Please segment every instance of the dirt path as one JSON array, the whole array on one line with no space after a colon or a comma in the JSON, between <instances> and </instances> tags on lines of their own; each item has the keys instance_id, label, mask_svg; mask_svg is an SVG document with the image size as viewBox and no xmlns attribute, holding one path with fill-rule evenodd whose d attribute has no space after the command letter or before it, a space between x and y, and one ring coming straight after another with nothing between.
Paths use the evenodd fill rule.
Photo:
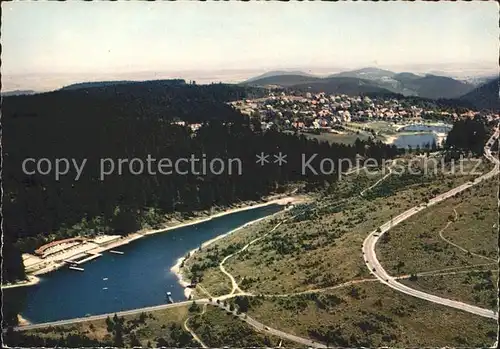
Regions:
<instances>
[{"instance_id":1,"label":"dirt path","mask_svg":"<svg viewBox=\"0 0 500 349\"><path fill-rule=\"evenodd\" d=\"M457 221L459 217L455 207L453 209L455 217L455 221L448 221L444 228L439 231L439 235L442 240L468 254L484 259L489 260L493 262L496 262L496 260L492 258L479 254L472 252L457 244L451 241L443 236L443 232L453 223Z\"/></svg>"},{"instance_id":2,"label":"dirt path","mask_svg":"<svg viewBox=\"0 0 500 349\"><path fill-rule=\"evenodd\" d=\"M203 309L201 313L199 314L197 314L187 318L186 319L183 324L185 330L190 333L194 340L199 343L202 347L203 348L209 348L204 343L188 325L189 320L194 317L198 316L202 317L206 311L207 306L206 302L204 305L203 303Z\"/></svg>"}]
</instances>

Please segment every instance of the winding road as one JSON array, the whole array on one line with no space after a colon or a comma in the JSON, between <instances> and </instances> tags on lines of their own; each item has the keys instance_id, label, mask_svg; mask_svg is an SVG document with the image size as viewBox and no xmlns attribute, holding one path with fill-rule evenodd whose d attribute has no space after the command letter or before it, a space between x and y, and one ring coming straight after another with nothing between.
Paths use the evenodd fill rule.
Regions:
<instances>
[{"instance_id":1,"label":"winding road","mask_svg":"<svg viewBox=\"0 0 500 349\"><path fill-rule=\"evenodd\" d=\"M498 126L494 133L485 145L485 154L486 158L495 164L494 168L489 172L477 178L472 182L465 183L445 193L439 195L430 200L427 204L422 204L406 211L380 226L380 232L378 229L370 233L364 241L362 250L366 264L370 271L379 281L397 291L422 299L435 303L465 311L480 316L494 319L498 319L498 312L464 303L440 297L414 289L400 283L393 277L386 272L378 260L376 255L375 248L378 241L386 232L396 225L406 220L414 215L430 206L437 204L483 181L495 177L499 172L500 161L492 155L490 147L499 136Z\"/></svg>"}]
</instances>

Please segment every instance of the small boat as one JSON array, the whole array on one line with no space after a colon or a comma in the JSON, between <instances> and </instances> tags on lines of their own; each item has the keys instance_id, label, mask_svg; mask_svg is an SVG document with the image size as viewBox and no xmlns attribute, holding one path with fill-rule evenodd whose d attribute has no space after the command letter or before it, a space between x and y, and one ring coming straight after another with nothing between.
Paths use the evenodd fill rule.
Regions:
<instances>
[{"instance_id":1,"label":"small boat","mask_svg":"<svg viewBox=\"0 0 500 349\"><path fill-rule=\"evenodd\" d=\"M168 304L169 302L169 304L173 303L173 300L171 296L171 292L166 292L166 300Z\"/></svg>"},{"instance_id":2,"label":"small boat","mask_svg":"<svg viewBox=\"0 0 500 349\"><path fill-rule=\"evenodd\" d=\"M105 290L109 289L106 287L101 288L104 290Z\"/></svg>"},{"instance_id":3,"label":"small boat","mask_svg":"<svg viewBox=\"0 0 500 349\"><path fill-rule=\"evenodd\" d=\"M109 279L106 277L102 279L104 280L102 281L105 281Z\"/></svg>"}]
</instances>

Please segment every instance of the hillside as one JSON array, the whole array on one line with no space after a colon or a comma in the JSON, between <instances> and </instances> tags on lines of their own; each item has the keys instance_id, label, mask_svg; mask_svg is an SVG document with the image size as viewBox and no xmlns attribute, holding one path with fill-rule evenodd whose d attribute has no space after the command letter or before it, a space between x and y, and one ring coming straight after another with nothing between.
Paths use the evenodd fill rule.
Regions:
<instances>
[{"instance_id":1,"label":"hillside","mask_svg":"<svg viewBox=\"0 0 500 349\"><path fill-rule=\"evenodd\" d=\"M458 98L463 101L469 102L475 105L479 109L488 109L498 111L500 110L499 89L500 78L495 78L470 92Z\"/></svg>"},{"instance_id":2,"label":"hillside","mask_svg":"<svg viewBox=\"0 0 500 349\"><path fill-rule=\"evenodd\" d=\"M34 94L37 93L36 91L32 90L13 90L11 91L2 92L1 95L1 96L5 97L9 96L28 95Z\"/></svg>"},{"instance_id":3,"label":"hillside","mask_svg":"<svg viewBox=\"0 0 500 349\"><path fill-rule=\"evenodd\" d=\"M377 68L369 67L351 71L342 72L328 76L331 77L352 77L365 79L374 80L393 77L396 73L390 71Z\"/></svg>"},{"instance_id":4,"label":"hillside","mask_svg":"<svg viewBox=\"0 0 500 349\"><path fill-rule=\"evenodd\" d=\"M449 77L428 74L424 76L408 72L397 73L387 70L369 67L361 69L343 72L331 75L327 78L323 78L302 74L286 74L286 72L275 72L280 74L258 77L249 80L245 83L255 86L274 86L303 88L309 86L313 92L317 92L340 93L351 94L371 92L383 92L388 91L406 96L415 96L433 99L450 99L457 98L471 91L475 85L464 81L460 81ZM353 79L351 80L341 80L343 79ZM321 87L326 90L321 91Z\"/></svg>"},{"instance_id":5,"label":"hillside","mask_svg":"<svg viewBox=\"0 0 500 349\"><path fill-rule=\"evenodd\" d=\"M425 98L438 99L446 98L444 99L456 98L472 90L474 85L448 77L429 74L423 76L409 72L395 73L391 71L375 68L366 68L362 69L344 72L333 75L331 77L347 77L360 78L375 81L383 88L390 90L390 91L408 96L417 96Z\"/></svg>"},{"instance_id":6,"label":"hillside","mask_svg":"<svg viewBox=\"0 0 500 349\"><path fill-rule=\"evenodd\" d=\"M278 76L272 76L252 81L247 85L256 86L277 86L316 93L318 92L335 93L351 95L357 95L367 93L389 93L394 92L381 86L381 84L376 81L351 77L336 77L322 78L310 76L296 75L282 75Z\"/></svg>"},{"instance_id":7,"label":"hillside","mask_svg":"<svg viewBox=\"0 0 500 349\"><path fill-rule=\"evenodd\" d=\"M304 83L313 82L322 80L321 78L312 76L287 74L288 75L275 75L257 79L246 82L242 84L254 86L275 86L288 87L299 84Z\"/></svg>"},{"instance_id":8,"label":"hillside","mask_svg":"<svg viewBox=\"0 0 500 349\"><path fill-rule=\"evenodd\" d=\"M404 75L400 74L396 77L403 87L415 91L418 96L421 97L434 99L441 98L456 98L472 90L473 89L473 85L447 77L432 75L428 75L418 78L415 76L406 74Z\"/></svg>"},{"instance_id":9,"label":"hillside","mask_svg":"<svg viewBox=\"0 0 500 349\"><path fill-rule=\"evenodd\" d=\"M129 84L136 83L136 81L133 81L124 80L120 81L109 81L91 82L87 82L77 83L65 86L60 90L70 90L86 88L98 87L115 86L113 85Z\"/></svg>"},{"instance_id":10,"label":"hillside","mask_svg":"<svg viewBox=\"0 0 500 349\"><path fill-rule=\"evenodd\" d=\"M246 84L260 80L266 78L275 77L285 75L294 75L308 77L316 77L312 74L307 73L300 71L270 71L263 74L250 78L243 82L242 83L242 84Z\"/></svg>"},{"instance_id":11,"label":"hillside","mask_svg":"<svg viewBox=\"0 0 500 349\"><path fill-rule=\"evenodd\" d=\"M292 86L292 88L316 93L323 92L333 94L344 94L352 96L371 93L384 94L391 94L393 92L380 86L376 82L357 78L341 77L336 77L332 78L321 79L317 81L303 83Z\"/></svg>"}]
</instances>

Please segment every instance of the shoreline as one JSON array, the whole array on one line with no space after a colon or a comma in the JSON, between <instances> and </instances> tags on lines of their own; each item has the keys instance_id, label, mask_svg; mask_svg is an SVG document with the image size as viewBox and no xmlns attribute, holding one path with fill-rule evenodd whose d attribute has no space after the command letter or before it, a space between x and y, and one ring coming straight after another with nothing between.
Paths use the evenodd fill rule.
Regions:
<instances>
[{"instance_id":1,"label":"shoreline","mask_svg":"<svg viewBox=\"0 0 500 349\"><path fill-rule=\"evenodd\" d=\"M272 199L272 200L260 203L252 204L245 205L241 207L230 208L217 213L212 214L207 217L201 217L190 219L185 222L180 222L175 225L157 229L153 230L146 231L143 233L137 232L142 235L145 236L168 231L205 222L225 215L239 212L247 210L254 209L266 206L273 204L284 205L290 201L297 199L295 197L290 195L285 197Z\"/></svg>"},{"instance_id":2,"label":"shoreline","mask_svg":"<svg viewBox=\"0 0 500 349\"><path fill-rule=\"evenodd\" d=\"M294 192L293 192L281 197L271 196L268 201L259 203L253 203L245 204L241 207L229 208L208 216L189 219L183 222L181 221L173 225L151 230L144 229L127 235L117 241L111 242L109 245L96 247L96 248L88 251L92 253L99 253L128 244L131 242L149 235L160 233L201 223L229 214L257 208L273 204L279 204L284 205L289 202L297 199L293 196ZM24 280L10 285L1 285L1 289L31 286L38 284L41 280L38 276L52 272L61 268L66 264L62 263L51 262L48 266L31 273L26 274L28 280Z\"/></svg>"},{"instance_id":3,"label":"shoreline","mask_svg":"<svg viewBox=\"0 0 500 349\"><path fill-rule=\"evenodd\" d=\"M40 282L40 278L33 274L26 274L27 280L20 281L13 284L2 285L1 288L2 290L5 289L20 287L27 286L31 286L39 283Z\"/></svg>"},{"instance_id":4,"label":"shoreline","mask_svg":"<svg viewBox=\"0 0 500 349\"><path fill-rule=\"evenodd\" d=\"M439 146L446 139L447 135L446 133L441 133L434 131L417 131L413 132L409 131L404 131L406 132L400 132L394 135L383 135L384 139L383 143L390 145L394 144L395 140L402 136L424 135L433 135L436 139L436 145Z\"/></svg>"},{"instance_id":5,"label":"shoreline","mask_svg":"<svg viewBox=\"0 0 500 349\"><path fill-rule=\"evenodd\" d=\"M23 317L19 314L17 316L18 322L18 326L27 326L33 324L30 321Z\"/></svg>"},{"instance_id":6,"label":"shoreline","mask_svg":"<svg viewBox=\"0 0 500 349\"><path fill-rule=\"evenodd\" d=\"M192 284L186 280L183 272L185 267L181 267L189 258L193 257L195 253L200 249L196 248L189 251L186 255L185 255L177 259L177 261L175 265L170 268L171 272L174 273L178 280L178 282L184 289L184 294L187 301L193 295L194 289L187 287ZM215 237L202 243L200 247L205 248L210 245L240 230L265 219L271 218L278 214L285 212L287 210L286 208L282 210L270 215L256 219L252 221L246 223L230 231ZM268 204L276 203L284 206L283 200L288 200L295 204L302 201L296 197L289 196L289 197L273 200L277 202L267 203ZM267 205L266 204L258 205L250 207L246 209L255 208ZM187 254L189 255L186 259Z\"/></svg>"},{"instance_id":7,"label":"shoreline","mask_svg":"<svg viewBox=\"0 0 500 349\"><path fill-rule=\"evenodd\" d=\"M185 256L178 258L176 264L172 266L170 270L177 278L179 283L184 289L184 293L186 300L189 300L192 295L193 295L194 289L186 286L192 285L187 280L183 274L184 268L180 266L191 258L199 249L198 247L194 249L190 250ZM268 216L262 217L246 223L230 231L215 237L202 243L200 247L204 248L226 237L235 232L264 219L269 218L279 213L285 212L282 210ZM187 257L186 259L186 255L190 255Z\"/></svg>"}]
</instances>

